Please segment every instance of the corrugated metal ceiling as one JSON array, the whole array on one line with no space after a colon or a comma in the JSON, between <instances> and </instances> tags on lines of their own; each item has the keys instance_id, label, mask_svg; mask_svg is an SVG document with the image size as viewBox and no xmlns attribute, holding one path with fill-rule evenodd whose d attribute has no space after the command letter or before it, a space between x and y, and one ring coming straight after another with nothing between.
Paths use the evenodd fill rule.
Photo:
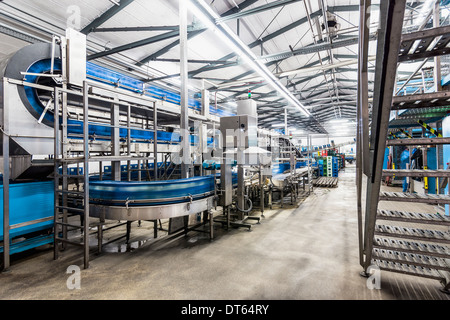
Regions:
<instances>
[{"instance_id":1,"label":"corrugated metal ceiling","mask_svg":"<svg viewBox=\"0 0 450 320\"><path fill-rule=\"evenodd\" d=\"M239 35L243 42L249 45L257 56L267 56L304 48L316 43L326 45L328 40L324 40L320 34L323 21L322 4L335 16L340 26L339 35L333 39L333 43L358 38L359 0L306 0L295 2L256 14L242 16L239 20ZM317 119L322 122L337 117L354 119L356 114L356 86L357 74L356 63L330 71L317 71L306 73L299 73L282 79L301 102L308 106ZM50 0L45 1L33 0L5 0L0 5L7 12L54 32L60 32L75 22L80 30L84 28L116 6L115 1L103 0L92 1ZM179 25L178 8L178 0L121 0L128 5L97 26L101 28L160 26L175 26ZM179 46L175 45L159 56L160 51L176 41L178 37L172 37L167 39L116 53L98 60L116 59L134 65L151 55L159 61L153 60L147 62L142 66L140 76L156 77L179 74L179 63L174 61L180 58ZM220 102L245 98L248 89L251 88L261 113L261 125L269 126L273 121L282 119L284 105L270 87L256 83L238 86L219 91L217 95ZM335 63L356 59L359 45L355 42L350 45L340 46L334 49L294 55L268 64L269 69L275 73L299 69L304 67L330 64L332 59ZM88 54L100 52L164 34L169 31L98 32L92 31L88 35L91 50ZM229 48L219 41L213 31L209 30L189 39L188 52L188 60L220 60L232 53ZM248 73L249 68L243 65L214 69L199 73L194 72L208 65L190 62L188 70L195 73L190 83L193 87L200 88L202 83L199 79L218 79L215 83L220 84L222 80L236 79L255 75ZM243 13L281 0L206 0L219 15L232 11ZM3 35L0 42L11 44L0 48L0 56L22 46L26 43ZM310 124L299 117L298 112L290 111L289 116L292 126L304 127ZM237 33L238 23L236 18L226 22ZM370 55L374 55L376 51L375 41L370 41ZM81 15L79 21L71 19L77 9ZM188 24L195 23L194 17L189 13ZM377 12L377 1L373 1L373 13ZM373 71L369 76L369 81L374 81ZM371 22L376 23L377 18L375 13ZM421 1L409 1L410 6ZM236 61L236 57L231 57L228 61ZM368 65L374 67L374 61ZM376 31L376 27L370 31Z\"/></svg>"}]
</instances>

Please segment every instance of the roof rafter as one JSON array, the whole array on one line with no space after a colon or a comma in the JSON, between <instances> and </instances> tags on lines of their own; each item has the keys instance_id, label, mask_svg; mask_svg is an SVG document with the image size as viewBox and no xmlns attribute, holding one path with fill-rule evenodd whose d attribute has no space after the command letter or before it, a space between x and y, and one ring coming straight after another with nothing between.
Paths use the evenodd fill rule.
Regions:
<instances>
[{"instance_id":1,"label":"roof rafter","mask_svg":"<svg viewBox=\"0 0 450 320\"><path fill-rule=\"evenodd\" d=\"M157 51L147 56L138 62L137 65L142 65L157 58L171 50L173 48L180 44L179 38L173 42L164 47ZM258 1L259 0L246 0L239 4L239 7L234 7L231 9L222 14L221 17L224 17L237 13ZM207 30L206 28L201 30L194 34L191 34L191 37L188 33L188 40L202 33ZM229 60L227 59L218 59L221 60Z\"/></svg>"},{"instance_id":2,"label":"roof rafter","mask_svg":"<svg viewBox=\"0 0 450 320\"><path fill-rule=\"evenodd\" d=\"M120 0L119 5L115 4L102 14L82 29L80 32L86 35L87 35L95 29L107 21L115 15L133 2L135 0Z\"/></svg>"}]
</instances>

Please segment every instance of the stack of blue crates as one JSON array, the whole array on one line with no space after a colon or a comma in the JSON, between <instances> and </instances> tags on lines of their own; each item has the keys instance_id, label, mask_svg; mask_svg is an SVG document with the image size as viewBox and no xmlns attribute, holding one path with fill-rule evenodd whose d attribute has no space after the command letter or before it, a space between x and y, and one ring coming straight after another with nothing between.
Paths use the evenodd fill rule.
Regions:
<instances>
[{"instance_id":1,"label":"stack of blue crates","mask_svg":"<svg viewBox=\"0 0 450 320\"><path fill-rule=\"evenodd\" d=\"M318 160L319 176L323 176L324 175L324 171L323 160Z\"/></svg>"},{"instance_id":2,"label":"stack of blue crates","mask_svg":"<svg viewBox=\"0 0 450 320\"><path fill-rule=\"evenodd\" d=\"M339 161L338 157L333 157L332 162L332 177L338 177L339 167Z\"/></svg>"}]
</instances>

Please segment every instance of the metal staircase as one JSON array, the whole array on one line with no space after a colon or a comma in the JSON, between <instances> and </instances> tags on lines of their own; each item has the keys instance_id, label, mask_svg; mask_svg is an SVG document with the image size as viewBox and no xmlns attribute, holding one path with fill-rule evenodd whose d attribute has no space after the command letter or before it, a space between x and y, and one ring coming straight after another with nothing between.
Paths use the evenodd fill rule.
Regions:
<instances>
[{"instance_id":1,"label":"metal staircase","mask_svg":"<svg viewBox=\"0 0 450 320\"><path fill-rule=\"evenodd\" d=\"M368 93L367 70L368 39L366 30L367 14L370 1L362 1L360 9L360 53L358 91L357 178L359 239L360 251L360 263L363 268L362 275L368 276L369 267L375 265L382 270L439 280L443 286L442 291L450 294L450 218L437 213L406 212L395 210L383 210L378 208L379 201L384 201L391 205L395 202L424 203L435 205L450 204L450 196L442 194L397 192L381 191L382 177L392 176L401 177L439 177L444 179L450 176L450 170L425 170L421 169L407 170L396 169L383 170L384 152L386 146L424 146L450 144L450 138L414 138L387 140L390 115L391 111L442 106L449 106L450 92L436 92L393 97L396 79L396 70L399 63L438 56L450 53L448 46L450 39L450 26L438 27L402 35L406 0L401 1L381 1L380 6L380 27L378 35L377 55L373 105L371 114L366 98Z\"/></svg>"}]
</instances>

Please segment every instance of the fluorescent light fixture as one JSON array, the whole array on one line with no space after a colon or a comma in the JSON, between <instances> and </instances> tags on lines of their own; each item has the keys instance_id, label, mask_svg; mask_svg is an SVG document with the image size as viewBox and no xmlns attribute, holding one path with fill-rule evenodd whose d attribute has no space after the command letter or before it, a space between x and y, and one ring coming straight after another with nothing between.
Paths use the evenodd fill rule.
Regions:
<instances>
[{"instance_id":1,"label":"fluorescent light fixture","mask_svg":"<svg viewBox=\"0 0 450 320\"><path fill-rule=\"evenodd\" d=\"M278 123L280 124L272 124L272 127L283 127L286 125L284 124Z\"/></svg>"},{"instance_id":2,"label":"fluorescent light fixture","mask_svg":"<svg viewBox=\"0 0 450 320\"><path fill-rule=\"evenodd\" d=\"M335 130L337 131L332 131L331 134L350 134L355 133L354 130Z\"/></svg>"},{"instance_id":3,"label":"fluorescent light fixture","mask_svg":"<svg viewBox=\"0 0 450 320\"><path fill-rule=\"evenodd\" d=\"M351 123L345 122L347 123L332 123L328 125L333 128L346 127L353 127L354 125L355 124Z\"/></svg>"},{"instance_id":4,"label":"fluorescent light fixture","mask_svg":"<svg viewBox=\"0 0 450 320\"><path fill-rule=\"evenodd\" d=\"M335 119L328 121L328 123L347 123L348 121L348 119Z\"/></svg>"},{"instance_id":5,"label":"fluorescent light fixture","mask_svg":"<svg viewBox=\"0 0 450 320\"><path fill-rule=\"evenodd\" d=\"M419 25L420 25L425 22L425 20L432 9L432 7L435 2L435 0L426 0L423 4L422 8L420 9L419 14L418 20L416 24Z\"/></svg>"},{"instance_id":6,"label":"fluorescent light fixture","mask_svg":"<svg viewBox=\"0 0 450 320\"><path fill-rule=\"evenodd\" d=\"M188 10L195 16L204 24L206 28L213 30L216 29L216 25L199 9L196 5L189 0L186 2ZM182 1L184 0L180 0L178 1Z\"/></svg>"},{"instance_id":7,"label":"fluorescent light fixture","mask_svg":"<svg viewBox=\"0 0 450 320\"><path fill-rule=\"evenodd\" d=\"M208 27L214 31L226 45L243 60L284 98L292 105L294 106L306 116L310 118L311 114L294 96L273 74L264 64L257 60L256 56L228 26L224 23L218 23L214 26L215 21L219 21L220 17L204 0L188 0L188 9Z\"/></svg>"}]
</instances>

